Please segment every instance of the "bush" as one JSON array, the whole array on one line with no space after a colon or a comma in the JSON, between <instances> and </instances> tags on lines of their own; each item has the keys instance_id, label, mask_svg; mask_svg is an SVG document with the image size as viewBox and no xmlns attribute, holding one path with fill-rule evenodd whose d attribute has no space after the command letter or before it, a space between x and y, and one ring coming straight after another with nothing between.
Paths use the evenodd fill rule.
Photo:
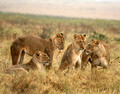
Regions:
<instances>
[{"instance_id":1,"label":"bush","mask_svg":"<svg viewBox=\"0 0 120 94\"><path fill-rule=\"evenodd\" d=\"M115 38L113 39L117 42L120 42L120 38Z\"/></svg>"},{"instance_id":2,"label":"bush","mask_svg":"<svg viewBox=\"0 0 120 94\"><path fill-rule=\"evenodd\" d=\"M92 35L91 34L89 38L97 40L102 40L100 41L105 40L107 39L107 36L103 34L99 33L95 31L94 31Z\"/></svg>"},{"instance_id":3,"label":"bush","mask_svg":"<svg viewBox=\"0 0 120 94\"><path fill-rule=\"evenodd\" d=\"M22 30L18 28L14 27L9 27L2 29L0 33L0 36L5 38L9 40L9 39L13 38L14 39L18 36L22 35Z\"/></svg>"},{"instance_id":4,"label":"bush","mask_svg":"<svg viewBox=\"0 0 120 94\"><path fill-rule=\"evenodd\" d=\"M39 36L42 38L47 39L45 38L50 38L50 36L53 32L51 28L46 26L47 27L43 27L43 31L41 35Z\"/></svg>"}]
</instances>

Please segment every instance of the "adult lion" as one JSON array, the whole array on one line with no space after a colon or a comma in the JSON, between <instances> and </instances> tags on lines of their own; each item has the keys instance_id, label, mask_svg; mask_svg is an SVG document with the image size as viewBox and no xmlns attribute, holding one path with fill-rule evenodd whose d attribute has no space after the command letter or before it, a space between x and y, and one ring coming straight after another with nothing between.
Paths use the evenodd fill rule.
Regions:
<instances>
[{"instance_id":1,"label":"adult lion","mask_svg":"<svg viewBox=\"0 0 120 94\"><path fill-rule=\"evenodd\" d=\"M29 34L30 35L24 35L22 36L17 38L12 44L10 49L11 51L12 61L13 65L20 64L24 63L23 62L24 57L25 53L26 53L31 56L33 56L34 53L39 50L40 51L44 52L45 53L50 57L51 61L51 62L48 67L49 69L52 64L53 55L56 48L58 48L60 50L64 49L64 35L62 33L58 33L52 37L51 38L46 40L47 39L43 39L38 36Z\"/></svg>"}]
</instances>

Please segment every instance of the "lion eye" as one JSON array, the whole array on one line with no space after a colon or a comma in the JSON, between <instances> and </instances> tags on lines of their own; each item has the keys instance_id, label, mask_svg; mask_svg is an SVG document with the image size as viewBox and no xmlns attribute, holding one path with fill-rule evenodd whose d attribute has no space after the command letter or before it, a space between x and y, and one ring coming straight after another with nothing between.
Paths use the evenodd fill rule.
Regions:
<instances>
[{"instance_id":1,"label":"lion eye","mask_svg":"<svg viewBox=\"0 0 120 94\"><path fill-rule=\"evenodd\" d=\"M60 43L63 44L63 42Z\"/></svg>"},{"instance_id":2,"label":"lion eye","mask_svg":"<svg viewBox=\"0 0 120 94\"><path fill-rule=\"evenodd\" d=\"M39 54L36 54L36 56L39 56Z\"/></svg>"},{"instance_id":3,"label":"lion eye","mask_svg":"<svg viewBox=\"0 0 120 94\"><path fill-rule=\"evenodd\" d=\"M82 41L79 41L79 43L82 43Z\"/></svg>"}]
</instances>

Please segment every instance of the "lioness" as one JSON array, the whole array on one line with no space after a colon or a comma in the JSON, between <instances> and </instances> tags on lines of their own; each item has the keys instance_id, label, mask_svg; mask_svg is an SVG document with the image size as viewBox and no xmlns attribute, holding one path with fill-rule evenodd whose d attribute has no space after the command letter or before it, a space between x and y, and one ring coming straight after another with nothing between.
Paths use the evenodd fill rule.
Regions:
<instances>
[{"instance_id":1,"label":"lioness","mask_svg":"<svg viewBox=\"0 0 120 94\"><path fill-rule=\"evenodd\" d=\"M27 72L30 70L34 70L39 69L37 70L44 71L45 70L45 66L48 65L49 65L50 61L51 61L47 54L43 53L45 52L38 51L36 52L35 53L30 61L26 64L22 64L14 65L6 70L6 73L12 74L10 73L24 72L22 73Z\"/></svg>"},{"instance_id":2,"label":"lioness","mask_svg":"<svg viewBox=\"0 0 120 94\"><path fill-rule=\"evenodd\" d=\"M76 62L78 62L78 65L81 66L82 51L84 50L85 41L86 37L86 35L82 35L78 34L80 35L74 34L74 40L73 41L68 47L64 53L64 55L63 55L61 63L59 69L62 70L63 70L68 67L69 69L70 67L70 69L75 67Z\"/></svg>"},{"instance_id":3,"label":"lioness","mask_svg":"<svg viewBox=\"0 0 120 94\"><path fill-rule=\"evenodd\" d=\"M24 35L20 37L19 37L12 43L11 47L10 51L11 50L12 61L13 65L20 64L24 63L23 62L24 57L25 53L26 53L31 56L33 56L34 53L39 50L40 51L44 52L45 53L50 57L51 61L51 62L48 67L49 69L52 64L53 55L56 48L58 48L60 50L64 49L64 35L62 33L58 33L52 37L51 38L46 40L39 37L40 36L33 35L29 34L31 35Z\"/></svg>"},{"instance_id":4,"label":"lioness","mask_svg":"<svg viewBox=\"0 0 120 94\"><path fill-rule=\"evenodd\" d=\"M82 64L81 63L83 69L87 64L88 60L90 61L91 65L91 69L92 69L98 66L102 66L103 68L107 68L108 64L110 61L110 54L107 46L99 41L97 40L95 40L93 41L87 45L85 52L83 53Z\"/></svg>"}]
</instances>

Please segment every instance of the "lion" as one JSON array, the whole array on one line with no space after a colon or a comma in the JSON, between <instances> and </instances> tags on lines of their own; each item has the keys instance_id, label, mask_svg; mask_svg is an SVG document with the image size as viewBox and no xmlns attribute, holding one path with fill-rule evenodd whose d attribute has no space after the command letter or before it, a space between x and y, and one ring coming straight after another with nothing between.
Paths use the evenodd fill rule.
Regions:
<instances>
[{"instance_id":1,"label":"lion","mask_svg":"<svg viewBox=\"0 0 120 94\"><path fill-rule=\"evenodd\" d=\"M63 33L58 33L49 39L43 39L38 36L29 34L30 35L24 35L17 38L12 44L10 48L11 52L12 60L12 64L14 65L18 64L22 64L23 62L25 53L31 56L33 56L34 53L39 50L40 51L44 52L45 53L50 57L51 61L51 62L48 67L49 69L52 64L53 56L53 55L56 48L60 49L58 50L63 50L64 48L64 42L65 42Z\"/></svg>"},{"instance_id":2,"label":"lion","mask_svg":"<svg viewBox=\"0 0 120 94\"><path fill-rule=\"evenodd\" d=\"M51 60L46 53L40 51L36 51L33 56L31 60L27 63L26 64L22 64L14 65L6 70L6 73L13 74L11 73L16 73L21 72L19 73L23 72L21 73L26 73L31 70L36 70L45 71L47 65L49 65Z\"/></svg>"},{"instance_id":3,"label":"lion","mask_svg":"<svg viewBox=\"0 0 120 94\"><path fill-rule=\"evenodd\" d=\"M108 45L106 45L99 41L98 46L94 48L94 49L91 55L91 65L92 69L97 67L98 66L102 66L102 67L107 69L108 67L108 65L110 61L110 55L109 50L107 46Z\"/></svg>"},{"instance_id":4,"label":"lion","mask_svg":"<svg viewBox=\"0 0 120 94\"><path fill-rule=\"evenodd\" d=\"M69 45L65 51L63 56L61 62L59 69L59 70L63 70L67 68L69 69L73 69L75 66L76 62L78 62L78 65L81 66L82 50L83 52L85 44L86 36L87 35L83 35L79 34L80 35L74 34L74 38L73 42Z\"/></svg>"},{"instance_id":5,"label":"lion","mask_svg":"<svg viewBox=\"0 0 120 94\"><path fill-rule=\"evenodd\" d=\"M91 54L94 48L98 46L97 45L100 43L97 41L93 41L92 39L92 42L88 43L85 49L82 54L82 56L81 69L84 70L85 69L88 63L88 61L92 60L91 59Z\"/></svg>"},{"instance_id":6,"label":"lion","mask_svg":"<svg viewBox=\"0 0 120 94\"><path fill-rule=\"evenodd\" d=\"M107 45L106 45L101 42L97 40L94 40L88 44L84 52L83 53L82 62L81 67L82 65L81 69L85 69L85 68L89 60L91 64L91 69L93 69L97 67L98 66L102 66L103 68L107 68L110 61L110 55Z\"/></svg>"}]
</instances>

